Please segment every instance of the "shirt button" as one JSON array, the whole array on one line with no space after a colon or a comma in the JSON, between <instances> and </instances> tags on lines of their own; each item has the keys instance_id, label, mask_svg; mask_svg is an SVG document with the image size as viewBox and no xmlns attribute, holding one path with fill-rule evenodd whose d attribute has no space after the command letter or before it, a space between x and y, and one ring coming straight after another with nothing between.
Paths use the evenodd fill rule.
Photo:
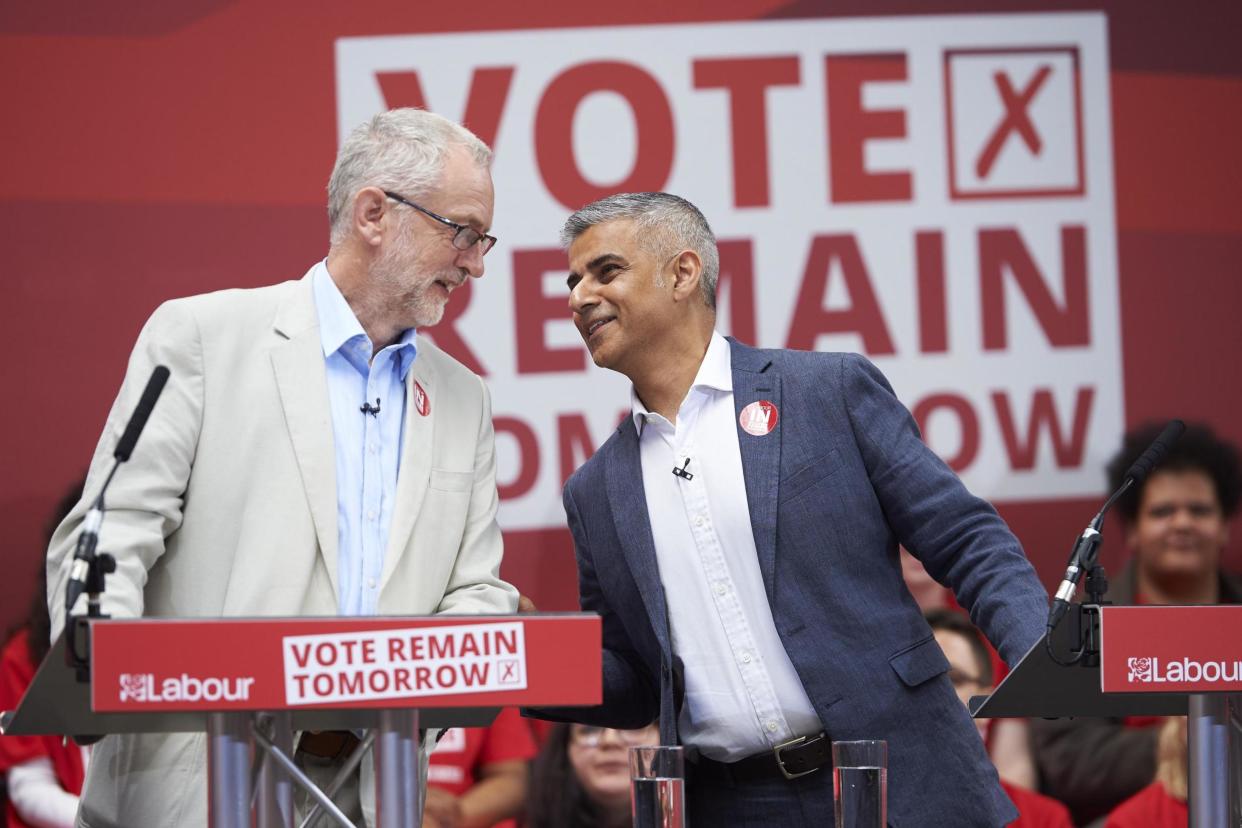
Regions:
<instances>
[{"instance_id":1,"label":"shirt button","mask_svg":"<svg viewBox=\"0 0 1242 828\"><path fill-rule=\"evenodd\" d=\"M740 658L743 663L750 663L752 660L752 655L747 651L741 651Z\"/></svg>"},{"instance_id":2,"label":"shirt button","mask_svg":"<svg viewBox=\"0 0 1242 828\"><path fill-rule=\"evenodd\" d=\"M377 515L375 510L370 510L367 514L368 519L372 521L376 519Z\"/></svg>"},{"instance_id":3,"label":"shirt button","mask_svg":"<svg viewBox=\"0 0 1242 828\"><path fill-rule=\"evenodd\" d=\"M694 522L695 526L700 527L704 526L705 520L702 515L696 515L694 518Z\"/></svg>"},{"instance_id":4,"label":"shirt button","mask_svg":"<svg viewBox=\"0 0 1242 828\"><path fill-rule=\"evenodd\" d=\"M717 583L715 590L717 594L722 596L726 594L728 590L726 585L723 583Z\"/></svg>"},{"instance_id":5,"label":"shirt button","mask_svg":"<svg viewBox=\"0 0 1242 828\"><path fill-rule=\"evenodd\" d=\"M373 455L377 453L377 448L375 444L370 444L368 447L368 452Z\"/></svg>"},{"instance_id":6,"label":"shirt button","mask_svg":"<svg viewBox=\"0 0 1242 828\"><path fill-rule=\"evenodd\" d=\"M766 725L767 731L774 733L778 730L778 726L777 722L773 721L769 721Z\"/></svg>"},{"instance_id":7,"label":"shirt button","mask_svg":"<svg viewBox=\"0 0 1242 828\"><path fill-rule=\"evenodd\" d=\"M376 586L376 582L374 578L367 579L367 584L368 588L374 590Z\"/></svg>"}]
</instances>

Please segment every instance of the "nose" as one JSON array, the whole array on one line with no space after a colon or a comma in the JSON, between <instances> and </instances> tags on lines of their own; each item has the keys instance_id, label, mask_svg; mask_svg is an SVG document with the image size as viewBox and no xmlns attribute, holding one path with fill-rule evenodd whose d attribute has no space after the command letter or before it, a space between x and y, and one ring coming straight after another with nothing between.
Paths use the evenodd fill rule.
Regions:
<instances>
[{"instance_id":1,"label":"nose","mask_svg":"<svg viewBox=\"0 0 1242 828\"><path fill-rule=\"evenodd\" d=\"M625 743L617 730L610 728L603 728L600 733L599 744L601 748L608 744L625 747Z\"/></svg>"},{"instance_id":2,"label":"nose","mask_svg":"<svg viewBox=\"0 0 1242 828\"><path fill-rule=\"evenodd\" d=\"M570 292L568 302L570 309L575 315L579 315L598 303L591 286L589 277L582 277Z\"/></svg>"},{"instance_id":3,"label":"nose","mask_svg":"<svg viewBox=\"0 0 1242 828\"><path fill-rule=\"evenodd\" d=\"M465 250L460 250L455 263L470 276L476 278L482 277L485 269L484 258L480 245L476 244Z\"/></svg>"},{"instance_id":4,"label":"nose","mask_svg":"<svg viewBox=\"0 0 1242 828\"><path fill-rule=\"evenodd\" d=\"M1195 522L1195 517L1191 508L1182 506L1175 509L1172 516L1171 523L1174 528L1182 529L1192 527Z\"/></svg>"}]
</instances>

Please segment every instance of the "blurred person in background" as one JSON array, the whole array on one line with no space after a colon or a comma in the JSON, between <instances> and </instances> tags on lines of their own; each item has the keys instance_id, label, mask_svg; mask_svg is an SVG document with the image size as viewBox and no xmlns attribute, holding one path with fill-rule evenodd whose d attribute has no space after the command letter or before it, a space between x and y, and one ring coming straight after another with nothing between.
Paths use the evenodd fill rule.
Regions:
<instances>
[{"instance_id":1,"label":"blurred person in background","mask_svg":"<svg viewBox=\"0 0 1242 828\"><path fill-rule=\"evenodd\" d=\"M993 688L992 662L983 638L963 612L945 608L929 610L925 615L934 635L950 664L949 677L962 703L966 706L972 696L989 694ZM1073 828L1068 810L1058 801L1011 783L1001 775L1001 786L1019 810L1019 819L1009 824L1018 828ZM981 737L987 742L988 732L994 721L1008 720L974 719Z\"/></svg>"},{"instance_id":2,"label":"blurred person in background","mask_svg":"<svg viewBox=\"0 0 1242 828\"><path fill-rule=\"evenodd\" d=\"M528 723L522 719L516 708L504 708L488 727L451 728L440 739L429 759L423 828L515 828L514 818L523 812L527 792L530 760L536 755L536 746Z\"/></svg>"},{"instance_id":3,"label":"blurred person in background","mask_svg":"<svg viewBox=\"0 0 1242 828\"><path fill-rule=\"evenodd\" d=\"M1104 828L1181 828L1188 825L1189 815L1187 803L1188 793L1188 760L1187 721L1185 717L1172 717L1165 720L1158 733L1157 744L1157 767L1155 780L1116 808L1107 818Z\"/></svg>"},{"instance_id":4,"label":"blurred person in background","mask_svg":"<svg viewBox=\"0 0 1242 828\"><path fill-rule=\"evenodd\" d=\"M89 751L57 736L9 736L0 736L0 771L7 776L8 800L5 810L6 828L68 828L74 824ZM40 562L38 584L27 619L9 634L0 657L0 710L11 710L17 707L50 647L50 619L45 598L46 574ZM46 528L45 541L81 497L83 484L80 480L62 496Z\"/></svg>"},{"instance_id":5,"label":"blurred person in background","mask_svg":"<svg viewBox=\"0 0 1242 828\"><path fill-rule=\"evenodd\" d=\"M630 747L659 744L659 732L654 724L635 730L621 730L578 724L558 724L552 727L533 768L525 828L622 828L631 826L630 782L628 755Z\"/></svg>"},{"instance_id":6,"label":"blurred person in background","mask_svg":"<svg viewBox=\"0 0 1242 828\"><path fill-rule=\"evenodd\" d=\"M1143 484L1132 489L1115 504L1124 526L1125 543L1132 556L1124 568L1111 579L1107 600L1118 605L1167 604L1189 605L1242 603L1242 579L1222 569L1222 553L1228 543L1229 521L1236 513L1242 488L1242 469L1236 447L1217 438L1208 426L1191 424ZM1044 790L1067 804L1081 825L1106 814L1150 783L1156 772L1158 739L1162 717L1131 717L1126 719L1086 718L1032 721L1032 729L1037 763ZM1126 471L1161 432L1163 424L1145 426L1126 434L1122 448L1108 464L1109 489L1120 487Z\"/></svg>"}]
</instances>

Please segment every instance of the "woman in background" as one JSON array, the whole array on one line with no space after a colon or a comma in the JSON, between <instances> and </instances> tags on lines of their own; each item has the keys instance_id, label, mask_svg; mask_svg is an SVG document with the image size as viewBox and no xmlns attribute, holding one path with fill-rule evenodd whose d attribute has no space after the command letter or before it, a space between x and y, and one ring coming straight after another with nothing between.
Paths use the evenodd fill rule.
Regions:
<instances>
[{"instance_id":1,"label":"woman in background","mask_svg":"<svg viewBox=\"0 0 1242 828\"><path fill-rule=\"evenodd\" d=\"M552 728L534 766L531 782L526 828L627 828L631 825L630 782L628 755L630 747L659 744L659 734L654 724L640 730L617 730L577 724L558 724Z\"/></svg>"},{"instance_id":2,"label":"woman in background","mask_svg":"<svg viewBox=\"0 0 1242 828\"><path fill-rule=\"evenodd\" d=\"M5 812L7 828L71 828L74 824L88 751L57 736L0 736L0 771L7 777L8 801ZM9 635L0 656L0 709L10 710L16 708L50 647L50 622L46 599L46 569L40 562L40 575L28 618ZM64 495L46 529L47 538L82 495L82 485L80 481Z\"/></svg>"}]
</instances>

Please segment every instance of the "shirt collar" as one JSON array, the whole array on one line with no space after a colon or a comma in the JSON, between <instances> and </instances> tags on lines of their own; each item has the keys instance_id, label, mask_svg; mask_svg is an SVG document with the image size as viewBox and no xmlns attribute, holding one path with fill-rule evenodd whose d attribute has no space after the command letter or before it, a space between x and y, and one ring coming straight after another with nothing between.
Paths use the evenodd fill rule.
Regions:
<instances>
[{"instance_id":1,"label":"shirt collar","mask_svg":"<svg viewBox=\"0 0 1242 828\"><path fill-rule=\"evenodd\" d=\"M692 383L690 390L706 394L712 391L732 392L731 352L728 341L717 332L713 330L708 348ZM650 417L660 416L649 411L638 396L636 390L631 385L631 413L637 432L641 438L644 425Z\"/></svg>"},{"instance_id":2,"label":"shirt collar","mask_svg":"<svg viewBox=\"0 0 1242 828\"><path fill-rule=\"evenodd\" d=\"M327 269L325 260L316 265L311 276L317 313L320 325L320 337L325 359L339 351L360 372L365 373L371 355L372 343ZM404 381L417 353L415 327L405 330L398 342L392 348L396 349L393 358L396 364L399 377Z\"/></svg>"}]
</instances>

